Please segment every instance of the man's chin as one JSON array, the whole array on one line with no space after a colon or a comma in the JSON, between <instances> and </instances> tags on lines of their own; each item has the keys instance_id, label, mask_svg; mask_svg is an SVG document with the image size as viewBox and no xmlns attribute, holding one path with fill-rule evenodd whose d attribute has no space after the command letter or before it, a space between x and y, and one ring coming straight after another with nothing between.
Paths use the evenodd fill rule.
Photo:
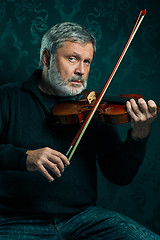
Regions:
<instances>
[{"instance_id":1,"label":"man's chin","mask_svg":"<svg viewBox=\"0 0 160 240\"><path fill-rule=\"evenodd\" d=\"M78 84L78 87L76 83L76 85L71 84L73 85L70 84L68 84L70 85L60 86L56 88L54 88L54 93L55 91L56 95L64 97L62 96L75 96L79 94L86 89L86 84L85 86L83 85L79 86Z\"/></svg>"},{"instance_id":2,"label":"man's chin","mask_svg":"<svg viewBox=\"0 0 160 240\"><path fill-rule=\"evenodd\" d=\"M81 86L82 87L70 87L67 89L65 89L67 90L62 93L66 96L75 96L79 94L83 91L85 90L85 88Z\"/></svg>"},{"instance_id":3,"label":"man's chin","mask_svg":"<svg viewBox=\"0 0 160 240\"><path fill-rule=\"evenodd\" d=\"M81 93L81 92L85 90L84 86L80 86L82 87L78 86L80 87L75 86L77 87L72 87L70 91L72 93L76 95Z\"/></svg>"}]
</instances>

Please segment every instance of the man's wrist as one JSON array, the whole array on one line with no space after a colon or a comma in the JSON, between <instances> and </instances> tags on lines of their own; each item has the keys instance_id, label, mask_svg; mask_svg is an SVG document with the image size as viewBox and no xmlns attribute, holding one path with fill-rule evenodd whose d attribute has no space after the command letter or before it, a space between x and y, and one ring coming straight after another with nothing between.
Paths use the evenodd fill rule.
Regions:
<instances>
[{"instance_id":1,"label":"man's wrist","mask_svg":"<svg viewBox=\"0 0 160 240\"><path fill-rule=\"evenodd\" d=\"M133 131L135 130L131 129L131 136L134 140L138 141L142 141L147 138L148 138L150 130L151 129L146 128L148 129L142 129L139 131Z\"/></svg>"}]
</instances>

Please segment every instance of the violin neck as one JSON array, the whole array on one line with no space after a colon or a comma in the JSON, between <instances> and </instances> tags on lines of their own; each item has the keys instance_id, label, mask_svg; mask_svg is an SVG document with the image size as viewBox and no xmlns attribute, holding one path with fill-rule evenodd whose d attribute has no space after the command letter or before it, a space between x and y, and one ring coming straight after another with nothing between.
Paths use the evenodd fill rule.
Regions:
<instances>
[{"instance_id":1,"label":"violin neck","mask_svg":"<svg viewBox=\"0 0 160 240\"><path fill-rule=\"evenodd\" d=\"M113 103L124 104L122 105L127 104L125 103L131 99L132 98L127 97L115 96L104 96L103 99L103 101L107 101L108 102ZM137 102L137 99L134 100Z\"/></svg>"},{"instance_id":2,"label":"violin neck","mask_svg":"<svg viewBox=\"0 0 160 240\"><path fill-rule=\"evenodd\" d=\"M114 96L104 96L103 99L103 101L106 101L111 103L126 104L126 102L130 100L131 98L130 97L126 97ZM160 104L157 103L159 102L155 101L157 105L157 107L158 115L160 112ZM134 98L136 102L137 103L138 103L138 99L136 99ZM145 101L149 101L147 100L145 99Z\"/></svg>"}]
</instances>

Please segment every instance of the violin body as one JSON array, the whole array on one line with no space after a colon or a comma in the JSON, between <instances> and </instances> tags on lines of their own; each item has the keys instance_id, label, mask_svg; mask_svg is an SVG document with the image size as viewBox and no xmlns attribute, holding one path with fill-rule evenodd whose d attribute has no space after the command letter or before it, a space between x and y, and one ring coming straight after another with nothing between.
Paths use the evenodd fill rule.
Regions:
<instances>
[{"instance_id":1,"label":"violin body","mask_svg":"<svg viewBox=\"0 0 160 240\"><path fill-rule=\"evenodd\" d=\"M83 123L90 111L94 105L94 102L90 104L88 102L87 97L89 93L89 91L83 91L83 96L79 101L75 102L76 101L71 101L60 103L55 106L52 111L53 117L56 123L60 125L69 125L79 123ZM135 94L128 94L126 95L121 95L118 97L108 97L103 99L99 105L94 115L94 119L99 119L105 122L113 124L120 124L125 123L130 121L130 118L126 110L126 101L132 98L137 99L143 96ZM96 97L98 97L100 93L96 93Z\"/></svg>"}]
</instances>

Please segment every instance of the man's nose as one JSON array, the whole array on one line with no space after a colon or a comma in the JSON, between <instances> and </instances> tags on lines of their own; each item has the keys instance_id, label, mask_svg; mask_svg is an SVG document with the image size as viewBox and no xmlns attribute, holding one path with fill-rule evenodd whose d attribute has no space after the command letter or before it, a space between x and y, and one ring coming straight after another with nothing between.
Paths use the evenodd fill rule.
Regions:
<instances>
[{"instance_id":1,"label":"man's nose","mask_svg":"<svg viewBox=\"0 0 160 240\"><path fill-rule=\"evenodd\" d=\"M76 67L75 72L77 74L81 75L81 76L85 74L84 63L83 62L79 62Z\"/></svg>"}]
</instances>

